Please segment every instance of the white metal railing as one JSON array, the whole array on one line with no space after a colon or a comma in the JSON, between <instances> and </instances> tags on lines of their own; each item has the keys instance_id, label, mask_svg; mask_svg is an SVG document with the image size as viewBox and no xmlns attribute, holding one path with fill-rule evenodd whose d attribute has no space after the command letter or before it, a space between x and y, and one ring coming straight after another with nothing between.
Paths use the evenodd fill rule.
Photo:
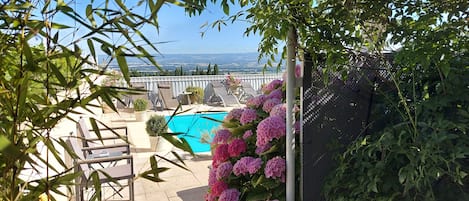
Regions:
<instances>
[{"instance_id":1,"label":"white metal railing","mask_svg":"<svg viewBox=\"0 0 469 201\"><path fill-rule=\"evenodd\" d=\"M160 76L138 77L131 77L131 84L143 84L147 90L157 93L157 82L168 82L172 83L173 94L176 96L183 93L187 87L191 86L198 87L205 89L208 84L213 81L221 81L225 80L227 75L195 75L191 76ZM276 73L274 74L232 74L235 78L239 78L244 82L250 83L255 90L260 90L263 84L268 83L273 80L282 78L282 73Z\"/></svg>"}]
</instances>

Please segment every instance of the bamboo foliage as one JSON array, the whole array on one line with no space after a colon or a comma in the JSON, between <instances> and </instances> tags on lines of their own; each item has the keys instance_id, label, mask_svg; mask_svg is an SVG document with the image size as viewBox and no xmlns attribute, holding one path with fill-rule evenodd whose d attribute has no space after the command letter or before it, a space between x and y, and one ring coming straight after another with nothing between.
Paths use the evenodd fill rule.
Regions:
<instances>
[{"instance_id":1,"label":"bamboo foliage","mask_svg":"<svg viewBox=\"0 0 469 201\"><path fill-rule=\"evenodd\" d=\"M113 0L102 2L90 1L86 2L55 0L14 0L0 2L0 157L0 200L36 200L41 194L45 194L54 201L51 192L61 195L65 193L60 187L70 188L79 173L74 173L67 168L63 159L64 150L70 152L65 145L63 139L57 139L50 136L52 129L62 120L69 118L69 114L76 114L78 108L92 113L94 108L100 100L111 106L113 98L120 99L122 94L137 92L133 89L109 86L101 86L95 82L99 76L106 74L107 65L103 68L93 68L98 54L106 54L111 60L116 60L126 82L130 86L130 80L126 57L132 56L141 58L159 68L153 56L159 51L151 39L138 30L143 26L152 27L158 32L157 12L165 2L164 0L140 0L131 5L120 0ZM46 178L34 179L23 174L29 171L36 172L45 170ZM86 4L85 10L80 12L75 3ZM45 147L48 151L45 157L41 155L39 147ZM53 166L52 163L57 163L61 166ZM187 146L181 146L189 150Z\"/></svg>"}]
</instances>

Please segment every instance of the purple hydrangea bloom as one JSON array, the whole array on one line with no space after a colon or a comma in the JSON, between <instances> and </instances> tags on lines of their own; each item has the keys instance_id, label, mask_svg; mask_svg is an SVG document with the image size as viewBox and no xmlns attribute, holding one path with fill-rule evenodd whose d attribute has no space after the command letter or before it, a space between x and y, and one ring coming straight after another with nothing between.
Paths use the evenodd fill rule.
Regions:
<instances>
[{"instance_id":1,"label":"purple hydrangea bloom","mask_svg":"<svg viewBox=\"0 0 469 201\"><path fill-rule=\"evenodd\" d=\"M280 181L284 183L285 181L286 161L286 160L279 156L277 156L267 161L264 171L266 178L279 179L280 179Z\"/></svg>"},{"instance_id":2,"label":"purple hydrangea bloom","mask_svg":"<svg viewBox=\"0 0 469 201\"><path fill-rule=\"evenodd\" d=\"M261 167L263 162L261 158L256 158L252 160L247 164L247 170L251 175L256 173Z\"/></svg>"},{"instance_id":3,"label":"purple hydrangea bloom","mask_svg":"<svg viewBox=\"0 0 469 201\"><path fill-rule=\"evenodd\" d=\"M256 110L247 108L245 108L240 118L240 122L243 126L244 125L253 121L257 118L257 114Z\"/></svg>"},{"instance_id":4,"label":"purple hydrangea bloom","mask_svg":"<svg viewBox=\"0 0 469 201\"><path fill-rule=\"evenodd\" d=\"M236 176L243 175L248 174L246 173L252 174L256 173L260 168L262 164L262 159L258 158L251 157L247 156L248 157L243 157L237 161L233 167L233 172Z\"/></svg>"},{"instance_id":5,"label":"purple hydrangea bloom","mask_svg":"<svg viewBox=\"0 0 469 201\"><path fill-rule=\"evenodd\" d=\"M299 64L298 63L295 67L295 78L300 78L302 75L301 76L302 66ZM284 72L282 76L282 79L285 80L286 80L287 76L287 72Z\"/></svg>"},{"instance_id":6,"label":"purple hydrangea bloom","mask_svg":"<svg viewBox=\"0 0 469 201\"><path fill-rule=\"evenodd\" d=\"M225 129L221 129L216 132L216 133L213 140L212 141L212 145L223 144L229 143L228 142L232 134L229 130Z\"/></svg>"},{"instance_id":7,"label":"purple hydrangea bloom","mask_svg":"<svg viewBox=\"0 0 469 201\"><path fill-rule=\"evenodd\" d=\"M284 104L279 104L275 106L271 109L270 114L270 116L279 116L283 119L286 119L286 105Z\"/></svg>"},{"instance_id":8,"label":"purple hydrangea bloom","mask_svg":"<svg viewBox=\"0 0 469 201\"><path fill-rule=\"evenodd\" d=\"M270 116L260 122L257 128L257 138L256 145L257 147L261 147L267 144L274 139L278 139L286 134L286 126L285 119L279 116Z\"/></svg>"},{"instance_id":9,"label":"purple hydrangea bloom","mask_svg":"<svg viewBox=\"0 0 469 201\"><path fill-rule=\"evenodd\" d=\"M228 146L228 152L231 158L232 157L237 157L242 153L246 151L247 147L247 146L246 142L242 139L236 138L238 139L233 140Z\"/></svg>"},{"instance_id":10,"label":"purple hydrangea bloom","mask_svg":"<svg viewBox=\"0 0 469 201\"><path fill-rule=\"evenodd\" d=\"M231 110L226 116L224 119L224 120L230 120L234 119L235 120L239 120L239 119L241 116L243 112L243 109L239 108L238 108Z\"/></svg>"},{"instance_id":11,"label":"purple hydrangea bloom","mask_svg":"<svg viewBox=\"0 0 469 201\"><path fill-rule=\"evenodd\" d=\"M300 121L296 121L293 126L295 130L295 133L299 133L301 128Z\"/></svg>"},{"instance_id":12,"label":"purple hydrangea bloom","mask_svg":"<svg viewBox=\"0 0 469 201\"><path fill-rule=\"evenodd\" d=\"M231 174L233 166L231 163L232 162L226 161L228 162L221 163L216 170L216 178L217 180L221 180L228 177Z\"/></svg>"},{"instance_id":13,"label":"purple hydrangea bloom","mask_svg":"<svg viewBox=\"0 0 469 201\"><path fill-rule=\"evenodd\" d=\"M284 93L283 93L282 89L276 89L271 92L270 93L267 97L269 99L276 98L282 100L280 99L284 99L283 98Z\"/></svg>"},{"instance_id":14,"label":"purple hydrangea bloom","mask_svg":"<svg viewBox=\"0 0 469 201\"><path fill-rule=\"evenodd\" d=\"M259 147L256 147L255 153L258 155L260 155L264 152L270 149L272 146L270 143L268 143L264 145Z\"/></svg>"},{"instance_id":15,"label":"purple hydrangea bloom","mask_svg":"<svg viewBox=\"0 0 469 201\"><path fill-rule=\"evenodd\" d=\"M295 76L296 78L300 78L301 76L302 70L302 66L299 64L297 64L295 68Z\"/></svg>"},{"instance_id":16,"label":"purple hydrangea bloom","mask_svg":"<svg viewBox=\"0 0 469 201\"><path fill-rule=\"evenodd\" d=\"M216 176L217 174L217 169L213 167L211 169L210 167L209 174L209 178L208 182L209 186L212 186L217 180Z\"/></svg>"},{"instance_id":17,"label":"purple hydrangea bloom","mask_svg":"<svg viewBox=\"0 0 469 201\"><path fill-rule=\"evenodd\" d=\"M276 89L282 86L283 82L282 80L273 80L273 81L266 85L262 88L262 92L264 92L264 94L267 94Z\"/></svg>"},{"instance_id":18,"label":"purple hydrangea bloom","mask_svg":"<svg viewBox=\"0 0 469 201\"><path fill-rule=\"evenodd\" d=\"M247 130L243 135L243 139L246 139L253 135L253 134L252 130Z\"/></svg>"},{"instance_id":19,"label":"purple hydrangea bloom","mask_svg":"<svg viewBox=\"0 0 469 201\"><path fill-rule=\"evenodd\" d=\"M277 105L282 103L280 99L274 98L270 99L269 99L265 101L262 108L265 112L269 113L273 107Z\"/></svg>"},{"instance_id":20,"label":"purple hydrangea bloom","mask_svg":"<svg viewBox=\"0 0 469 201\"><path fill-rule=\"evenodd\" d=\"M267 96L263 95L258 95L260 96L253 97L247 100L246 105L247 106L252 108L256 108L260 107L264 103L267 98Z\"/></svg>"},{"instance_id":21,"label":"purple hydrangea bloom","mask_svg":"<svg viewBox=\"0 0 469 201\"><path fill-rule=\"evenodd\" d=\"M238 201L239 199L240 193L237 189L233 188L229 189L227 189L221 193L221 194L218 201Z\"/></svg>"}]
</instances>

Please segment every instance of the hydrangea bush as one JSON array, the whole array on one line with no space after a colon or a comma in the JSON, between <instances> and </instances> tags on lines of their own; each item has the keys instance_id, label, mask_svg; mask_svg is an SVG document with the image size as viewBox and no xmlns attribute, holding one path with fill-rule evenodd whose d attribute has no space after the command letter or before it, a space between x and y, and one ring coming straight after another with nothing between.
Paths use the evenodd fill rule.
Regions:
<instances>
[{"instance_id":1,"label":"hydrangea bush","mask_svg":"<svg viewBox=\"0 0 469 201\"><path fill-rule=\"evenodd\" d=\"M213 159L209 175L209 189L205 199L209 201L267 200L271 201L276 200L285 200L286 161L285 158L286 114L285 83L283 80L274 80L262 88L263 94L248 100L245 108L238 109L234 109L228 113L223 122L223 128L217 131L212 143ZM298 120L298 109L295 109L295 114ZM299 123L295 123L295 128L299 128Z\"/></svg>"}]
</instances>

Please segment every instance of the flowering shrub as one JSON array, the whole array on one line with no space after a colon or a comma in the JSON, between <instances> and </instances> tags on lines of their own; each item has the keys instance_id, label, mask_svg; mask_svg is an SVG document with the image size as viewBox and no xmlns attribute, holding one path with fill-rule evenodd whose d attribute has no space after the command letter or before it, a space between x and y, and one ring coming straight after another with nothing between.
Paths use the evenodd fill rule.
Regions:
<instances>
[{"instance_id":1,"label":"flowering shrub","mask_svg":"<svg viewBox=\"0 0 469 201\"><path fill-rule=\"evenodd\" d=\"M209 176L209 190L206 196L206 200L211 201L265 200L285 200L285 189L286 171L285 148L286 125L285 84L283 80L275 80L270 83L265 85L262 90L263 94L248 100L245 108L239 109L233 109L225 118L223 122L223 128L217 132L212 143L213 158L212 165ZM295 115L298 115L299 109L294 109ZM299 122L295 122L295 127L299 126Z\"/></svg>"},{"instance_id":2,"label":"flowering shrub","mask_svg":"<svg viewBox=\"0 0 469 201\"><path fill-rule=\"evenodd\" d=\"M232 75L227 75L226 79L226 83L228 87L232 88L235 87L239 87L241 83L241 80L237 78L236 78Z\"/></svg>"}]
</instances>

